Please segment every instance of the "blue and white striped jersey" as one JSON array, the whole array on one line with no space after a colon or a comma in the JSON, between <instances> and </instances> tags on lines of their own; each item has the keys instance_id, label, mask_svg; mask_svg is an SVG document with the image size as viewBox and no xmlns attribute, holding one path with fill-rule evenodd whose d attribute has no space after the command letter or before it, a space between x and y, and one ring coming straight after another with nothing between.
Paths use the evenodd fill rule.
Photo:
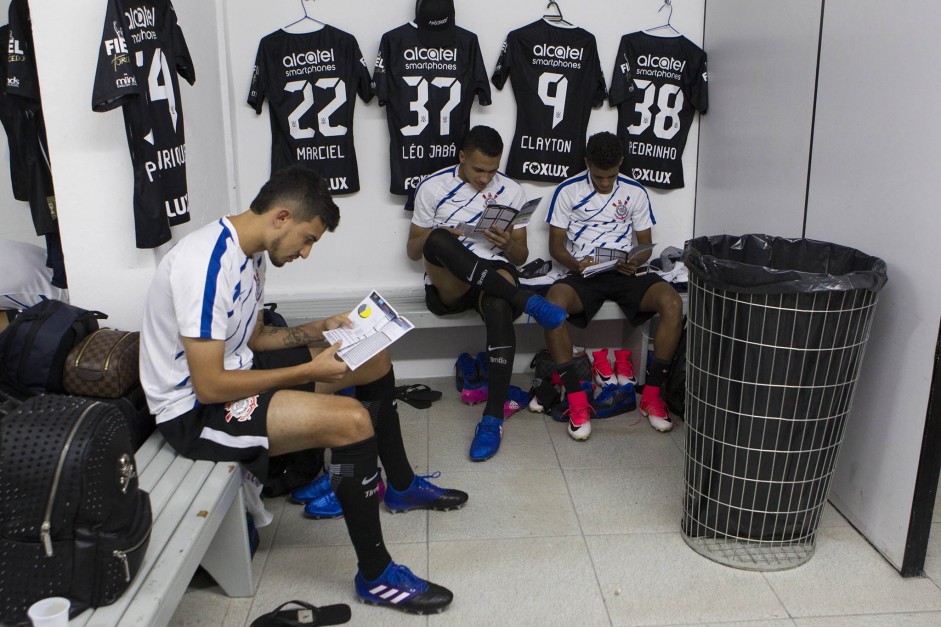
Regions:
<instances>
[{"instance_id":1,"label":"blue and white striped jersey","mask_svg":"<svg viewBox=\"0 0 941 627\"><path fill-rule=\"evenodd\" d=\"M170 420L192 409L197 402L181 337L221 340L225 342L224 365L226 370L251 369L254 355L247 345L254 329L263 300L265 269L265 253L246 256L240 247L236 230L227 218L222 218L186 236L169 251L159 264L149 291L143 317L140 350L140 377L150 408L158 423Z\"/></svg>"},{"instance_id":2,"label":"blue and white striped jersey","mask_svg":"<svg viewBox=\"0 0 941 627\"><path fill-rule=\"evenodd\" d=\"M491 204L505 205L518 209L525 203L526 197L522 187L504 174L498 172L483 191L479 191L458 176L459 165L455 165L438 171L423 180L416 190L412 223L422 228L433 228L441 226L456 227L463 223L473 224L479 219L485 207ZM506 259L503 251L482 238L461 237L460 241L470 250L483 259Z\"/></svg>"},{"instance_id":3,"label":"blue and white striped jersey","mask_svg":"<svg viewBox=\"0 0 941 627\"><path fill-rule=\"evenodd\" d=\"M650 229L656 222L651 209L648 192L641 184L620 174L610 195L599 194L594 188L587 171L566 180L557 187L551 200L546 220L550 225L567 230L566 248L578 260L592 254L595 248L601 246L628 252L633 245L633 232Z\"/></svg>"}]
</instances>

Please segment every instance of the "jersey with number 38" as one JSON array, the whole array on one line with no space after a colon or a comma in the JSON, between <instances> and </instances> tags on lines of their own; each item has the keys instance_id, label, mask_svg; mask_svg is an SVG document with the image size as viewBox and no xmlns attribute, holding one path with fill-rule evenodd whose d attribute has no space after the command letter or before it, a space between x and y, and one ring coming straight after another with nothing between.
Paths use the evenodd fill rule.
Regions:
<instances>
[{"instance_id":1,"label":"jersey with number 38","mask_svg":"<svg viewBox=\"0 0 941 627\"><path fill-rule=\"evenodd\" d=\"M625 156L620 171L649 187L672 189L684 187L682 157L695 110L705 114L708 107L706 53L684 36L655 36L641 31L622 36L615 66L609 98L610 105L618 107L618 135L622 142Z\"/></svg>"},{"instance_id":2,"label":"jersey with number 38","mask_svg":"<svg viewBox=\"0 0 941 627\"><path fill-rule=\"evenodd\" d=\"M512 178L548 182L559 182L584 170L585 137L591 109L602 105L607 93L594 35L581 28L552 24L544 20L539 20L509 33L492 77L493 84L500 90L510 78L517 105L516 131L509 153L507 172Z\"/></svg>"},{"instance_id":3,"label":"jersey with number 38","mask_svg":"<svg viewBox=\"0 0 941 627\"><path fill-rule=\"evenodd\" d=\"M419 40L416 25L408 23L382 35L373 77L380 106L385 106L390 136L391 193L403 195L412 193L424 177L444 167L458 163L458 152L469 125L471 107L476 94L481 105L491 104L490 88L476 34L456 26L456 41L454 47L432 48L423 45Z\"/></svg>"},{"instance_id":4,"label":"jersey with number 38","mask_svg":"<svg viewBox=\"0 0 941 627\"><path fill-rule=\"evenodd\" d=\"M259 44L248 102L260 115L264 101L268 98L272 138L271 173L291 164L301 162L308 163L326 179L333 194L353 193L360 189L353 133L353 118L356 93L367 103L374 96L370 77L355 36L326 24L315 32L293 34L280 30L265 36Z\"/></svg>"},{"instance_id":5,"label":"jersey with number 38","mask_svg":"<svg viewBox=\"0 0 941 627\"><path fill-rule=\"evenodd\" d=\"M154 248L170 240L170 227L189 221L185 165L186 151L178 74L192 84L195 80L194 67L170 0L108 0L91 105L95 111L106 111L122 106L127 137L134 172L134 204L136 239L138 248Z\"/></svg>"}]
</instances>

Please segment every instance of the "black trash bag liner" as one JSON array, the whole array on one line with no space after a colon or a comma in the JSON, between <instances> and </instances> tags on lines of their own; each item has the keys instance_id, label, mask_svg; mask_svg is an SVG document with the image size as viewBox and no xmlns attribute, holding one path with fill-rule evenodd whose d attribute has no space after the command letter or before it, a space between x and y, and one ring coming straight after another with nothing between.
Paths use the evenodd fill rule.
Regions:
<instances>
[{"instance_id":1,"label":"black trash bag liner","mask_svg":"<svg viewBox=\"0 0 941 627\"><path fill-rule=\"evenodd\" d=\"M700 237L687 242L684 258L691 275L688 340L686 501L682 528L688 537L732 538L749 541L791 542L812 537L816 532L849 413L879 291L887 281L884 261L847 247L824 242L754 235Z\"/></svg>"},{"instance_id":2,"label":"black trash bag liner","mask_svg":"<svg viewBox=\"0 0 941 627\"><path fill-rule=\"evenodd\" d=\"M693 273L712 287L746 293L803 293L865 289L875 292L881 291L887 279L885 261L848 247L816 240L777 237L759 234L749 234L740 236L721 235L700 237L687 241L683 257L689 272Z\"/></svg>"}]
</instances>

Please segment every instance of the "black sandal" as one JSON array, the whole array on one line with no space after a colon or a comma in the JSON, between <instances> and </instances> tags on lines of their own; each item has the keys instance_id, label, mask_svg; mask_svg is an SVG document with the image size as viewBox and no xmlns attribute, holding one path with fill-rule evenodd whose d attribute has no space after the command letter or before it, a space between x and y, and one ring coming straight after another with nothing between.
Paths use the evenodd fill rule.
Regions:
<instances>
[{"instance_id":1,"label":"black sandal","mask_svg":"<svg viewBox=\"0 0 941 627\"><path fill-rule=\"evenodd\" d=\"M409 385L400 386L395 389L395 398L404 402L418 409L426 409L434 402L441 399L442 393L432 389L428 386L424 384L413 384Z\"/></svg>"},{"instance_id":2,"label":"black sandal","mask_svg":"<svg viewBox=\"0 0 941 627\"><path fill-rule=\"evenodd\" d=\"M339 604L317 607L303 601L293 600L282 604L270 612L258 617L252 622L250 627L284 627L307 626L315 627L347 623L351 617L351 611L349 605ZM299 605L301 608L287 609L282 609L291 604Z\"/></svg>"}]
</instances>

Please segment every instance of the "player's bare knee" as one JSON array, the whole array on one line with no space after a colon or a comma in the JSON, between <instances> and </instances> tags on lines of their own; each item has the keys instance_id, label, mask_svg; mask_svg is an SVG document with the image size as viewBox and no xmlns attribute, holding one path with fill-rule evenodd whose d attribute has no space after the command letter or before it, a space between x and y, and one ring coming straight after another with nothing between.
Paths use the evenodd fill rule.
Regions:
<instances>
[{"instance_id":1,"label":"player's bare knee","mask_svg":"<svg viewBox=\"0 0 941 627\"><path fill-rule=\"evenodd\" d=\"M675 291L671 290L669 294L664 295L660 303L660 314L662 323L668 324L680 328L682 317L682 299Z\"/></svg>"},{"instance_id":2,"label":"player's bare knee","mask_svg":"<svg viewBox=\"0 0 941 627\"><path fill-rule=\"evenodd\" d=\"M386 374L392 367L392 359L387 349L383 349L361 366L365 374L369 375L376 379L380 378Z\"/></svg>"},{"instance_id":3,"label":"player's bare knee","mask_svg":"<svg viewBox=\"0 0 941 627\"><path fill-rule=\"evenodd\" d=\"M348 443L355 443L372 437L374 433L371 418L365 408L358 402L352 401L353 405L350 406L342 422L344 433L342 434Z\"/></svg>"}]
</instances>

